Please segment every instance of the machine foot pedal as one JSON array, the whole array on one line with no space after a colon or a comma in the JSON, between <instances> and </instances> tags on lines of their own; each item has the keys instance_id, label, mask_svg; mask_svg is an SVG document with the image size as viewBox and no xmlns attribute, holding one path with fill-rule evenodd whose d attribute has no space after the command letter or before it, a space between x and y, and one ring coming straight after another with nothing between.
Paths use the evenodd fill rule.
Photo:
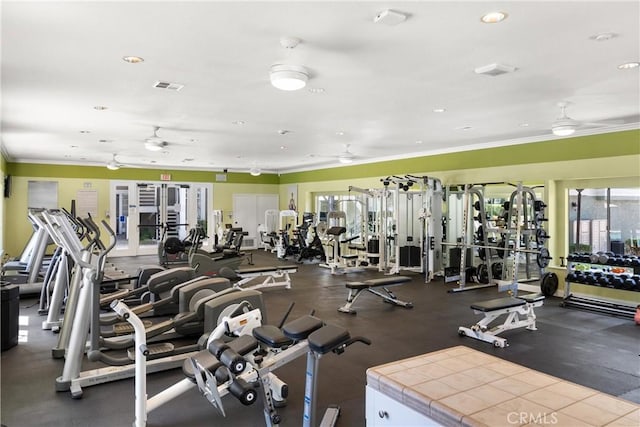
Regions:
<instances>
[{"instance_id":1,"label":"machine foot pedal","mask_svg":"<svg viewBox=\"0 0 640 427\"><path fill-rule=\"evenodd\" d=\"M326 410L319 427L333 427L336 423L340 413L340 407L336 405L330 405Z\"/></svg>"},{"instance_id":2,"label":"machine foot pedal","mask_svg":"<svg viewBox=\"0 0 640 427\"><path fill-rule=\"evenodd\" d=\"M135 332L132 325L130 323L124 322L120 322L122 323L116 323L113 328L114 333L117 335L133 334ZM146 321L143 321L145 328L152 326L152 322L148 320L144 320Z\"/></svg>"},{"instance_id":3,"label":"machine foot pedal","mask_svg":"<svg viewBox=\"0 0 640 427\"><path fill-rule=\"evenodd\" d=\"M151 360L169 355L175 350L175 346L171 343L157 343L153 344L148 344L147 348L148 351L147 360ZM135 361L135 348L129 348L127 352L128 358Z\"/></svg>"}]
</instances>

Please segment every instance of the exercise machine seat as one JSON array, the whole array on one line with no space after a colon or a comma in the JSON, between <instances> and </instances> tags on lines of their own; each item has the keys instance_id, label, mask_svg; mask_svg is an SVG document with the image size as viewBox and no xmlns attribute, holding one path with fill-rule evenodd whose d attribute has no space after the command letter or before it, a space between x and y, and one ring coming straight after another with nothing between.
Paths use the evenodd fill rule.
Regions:
<instances>
[{"instance_id":1,"label":"exercise machine seat","mask_svg":"<svg viewBox=\"0 0 640 427\"><path fill-rule=\"evenodd\" d=\"M333 350L333 349L346 342L350 339L350 333L344 328L332 324L328 324L310 334L308 338L309 348L313 351L320 354L325 354Z\"/></svg>"},{"instance_id":2,"label":"exercise machine seat","mask_svg":"<svg viewBox=\"0 0 640 427\"><path fill-rule=\"evenodd\" d=\"M241 355L245 355L257 347L257 343L256 339L249 335L241 335L241 336L228 343L229 347ZM215 372L222 364L207 348L197 353L193 358L197 360L202 366L211 372ZM193 380L194 378L193 366L189 359L186 359L183 363L182 369L185 376Z\"/></svg>"},{"instance_id":3,"label":"exercise machine seat","mask_svg":"<svg viewBox=\"0 0 640 427\"><path fill-rule=\"evenodd\" d=\"M292 321L284 325L283 332L287 337L295 341L306 339L310 334L324 325L323 321L315 316L307 315Z\"/></svg>"},{"instance_id":4,"label":"exercise machine seat","mask_svg":"<svg viewBox=\"0 0 640 427\"><path fill-rule=\"evenodd\" d=\"M541 293L536 293L532 294L518 295L517 299L521 299L523 300L527 303L532 303L544 300L545 296Z\"/></svg>"},{"instance_id":5,"label":"exercise machine seat","mask_svg":"<svg viewBox=\"0 0 640 427\"><path fill-rule=\"evenodd\" d=\"M527 302L523 299L511 297L505 297L475 303L471 305L471 308L477 311L485 312L489 312L499 310L525 305Z\"/></svg>"},{"instance_id":6,"label":"exercise machine seat","mask_svg":"<svg viewBox=\"0 0 640 427\"><path fill-rule=\"evenodd\" d=\"M267 346L271 348L281 348L292 344L293 340L285 336L281 330L275 326L271 325L263 325L253 329L253 336L259 341Z\"/></svg>"}]
</instances>

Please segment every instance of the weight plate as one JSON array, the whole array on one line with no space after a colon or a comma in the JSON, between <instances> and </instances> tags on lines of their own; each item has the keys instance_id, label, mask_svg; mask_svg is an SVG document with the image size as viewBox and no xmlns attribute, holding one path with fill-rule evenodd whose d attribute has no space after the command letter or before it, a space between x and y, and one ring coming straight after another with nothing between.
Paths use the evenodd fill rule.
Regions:
<instances>
[{"instance_id":1,"label":"weight plate","mask_svg":"<svg viewBox=\"0 0 640 427\"><path fill-rule=\"evenodd\" d=\"M557 291L558 285L558 278L556 274L551 272L546 272L543 276L541 280L541 291L545 297L549 297L553 295Z\"/></svg>"},{"instance_id":2,"label":"weight plate","mask_svg":"<svg viewBox=\"0 0 640 427\"><path fill-rule=\"evenodd\" d=\"M478 281L481 283L485 284L489 283L488 270L486 264L481 264L477 267L477 271Z\"/></svg>"},{"instance_id":3,"label":"weight plate","mask_svg":"<svg viewBox=\"0 0 640 427\"><path fill-rule=\"evenodd\" d=\"M493 262L491 266L491 270L493 279L502 279L503 268L503 264L500 262Z\"/></svg>"},{"instance_id":4,"label":"weight plate","mask_svg":"<svg viewBox=\"0 0 640 427\"><path fill-rule=\"evenodd\" d=\"M537 263L540 268L546 268L548 265L551 258L548 249L544 248L540 248L536 260Z\"/></svg>"}]
</instances>

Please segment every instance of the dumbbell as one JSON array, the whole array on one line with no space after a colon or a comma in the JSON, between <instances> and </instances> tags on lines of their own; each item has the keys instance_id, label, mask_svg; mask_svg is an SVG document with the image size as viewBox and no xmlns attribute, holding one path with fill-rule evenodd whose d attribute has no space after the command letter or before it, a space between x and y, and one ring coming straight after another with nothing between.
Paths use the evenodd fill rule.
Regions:
<instances>
[{"instance_id":1,"label":"dumbbell","mask_svg":"<svg viewBox=\"0 0 640 427\"><path fill-rule=\"evenodd\" d=\"M626 291L630 291L634 284L633 280L625 279L624 279L620 276L616 276L611 282L614 288L619 289L625 290Z\"/></svg>"},{"instance_id":2,"label":"dumbbell","mask_svg":"<svg viewBox=\"0 0 640 427\"><path fill-rule=\"evenodd\" d=\"M598 286L603 287L610 287L610 280L608 276L603 274L597 278L597 282Z\"/></svg>"},{"instance_id":3,"label":"dumbbell","mask_svg":"<svg viewBox=\"0 0 640 427\"><path fill-rule=\"evenodd\" d=\"M479 201L475 201L475 202L473 206L475 210L480 211L481 205L480 207L480 203Z\"/></svg>"},{"instance_id":4,"label":"dumbbell","mask_svg":"<svg viewBox=\"0 0 640 427\"><path fill-rule=\"evenodd\" d=\"M598 277L597 277L593 274L590 273L588 274L585 273L584 278L584 284L593 285L597 285Z\"/></svg>"}]
</instances>

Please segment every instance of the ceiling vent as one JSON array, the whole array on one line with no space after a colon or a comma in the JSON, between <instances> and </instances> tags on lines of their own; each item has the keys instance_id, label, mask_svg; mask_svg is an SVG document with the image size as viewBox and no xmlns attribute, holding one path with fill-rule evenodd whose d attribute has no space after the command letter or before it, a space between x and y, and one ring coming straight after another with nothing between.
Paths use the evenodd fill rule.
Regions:
<instances>
[{"instance_id":1,"label":"ceiling vent","mask_svg":"<svg viewBox=\"0 0 640 427\"><path fill-rule=\"evenodd\" d=\"M480 74L484 75L495 76L513 72L517 70L517 68L512 66L503 64L495 63L479 67L474 70L476 74Z\"/></svg>"},{"instance_id":2,"label":"ceiling vent","mask_svg":"<svg viewBox=\"0 0 640 427\"><path fill-rule=\"evenodd\" d=\"M174 83L162 81L158 81L152 85L156 88L171 90L175 91L179 91L185 86L183 85L178 83Z\"/></svg>"}]
</instances>

